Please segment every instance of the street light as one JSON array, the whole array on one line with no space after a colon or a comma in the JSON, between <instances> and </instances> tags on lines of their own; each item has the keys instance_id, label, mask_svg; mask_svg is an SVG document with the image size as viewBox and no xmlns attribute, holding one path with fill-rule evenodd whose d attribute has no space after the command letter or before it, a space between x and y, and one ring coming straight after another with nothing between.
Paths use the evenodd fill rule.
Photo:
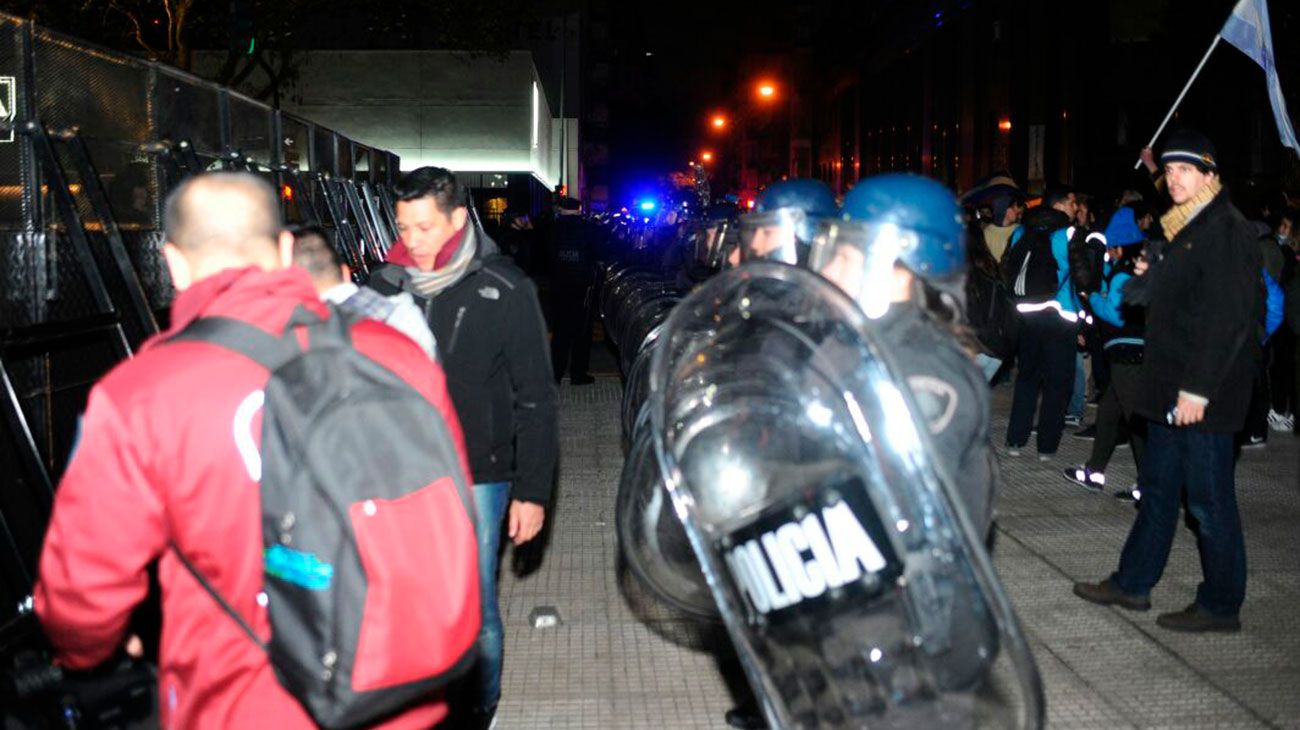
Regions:
<instances>
[{"instance_id":1,"label":"street light","mask_svg":"<svg viewBox=\"0 0 1300 730\"><path fill-rule=\"evenodd\" d=\"M717 114L712 117L711 124L715 130L720 131L726 127L727 123L727 118L721 114Z\"/></svg>"},{"instance_id":2,"label":"street light","mask_svg":"<svg viewBox=\"0 0 1300 730\"><path fill-rule=\"evenodd\" d=\"M713 161L713 153L709 151L706 151L701 154L701 158L705 163Z\"/></svg>"},{"instance_id":3,"label":"street light","mask_svg":"<svg viewBox=\"0 0 1300 730\"><path fill-rule=\"evenodd\" d=\"M763 100L773 100L776 94L776 88L774 84L767 81L763 81L758 84L757 89L758 96Z\"/></svg>"}]
</instances>

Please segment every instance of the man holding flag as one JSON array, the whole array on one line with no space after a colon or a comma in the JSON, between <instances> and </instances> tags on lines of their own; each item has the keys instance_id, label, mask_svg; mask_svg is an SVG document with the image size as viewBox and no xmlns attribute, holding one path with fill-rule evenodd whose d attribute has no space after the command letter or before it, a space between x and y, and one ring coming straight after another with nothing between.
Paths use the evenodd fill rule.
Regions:
<instances>
[{"instance_id":1,"label":"man holding flag","mask_svg":"<svg viewBox=\"0 0 1300 730\"><path fill-rule=\"evenodd\" d=\"M1143 612L1151 608L1150 594L1164 571L1176 530L1184 490L1189 512L1197 522L1203 579L1193 603L1181 611L1159 615L1157 625L1175 631L1237 631L1246 582L1246 554L1234 485L1234 434L1243 427L1260 352L1258 331L1264 303L1260 285L1261 257L1254 230L1233 205L1220 182L1214 145L1200 133L1185 130L1172 133L1161 156L1172 207L1160 220L1169 241L1157 262L1139 264L1123 295L1125 303L1146 306L1146 344L1137 412L1148 420L1148 446L1141 468L1142 506L1126 540L1117 571L1099 583L1075 583L1074 593L1087 601Z\"/></svg>"},{"instance_id":2,"label":"man holding flag","mask_svg":"<svg viewBox=\"0 0 1300 730\"><path fill-rule=\"evenodd\" d=\"M1266 0L1239 0L1232 13L1213 41L1145 149L1153 148L1160 135L1221 40L1233 45L1264 69L1270 102L1281 143L1300 155L1300 146L1288 115L1279 77L1276 69L1269 18ZM1144 163L1141 159L1134 165L1135 170Z\"/></svg>"}]
</instances>

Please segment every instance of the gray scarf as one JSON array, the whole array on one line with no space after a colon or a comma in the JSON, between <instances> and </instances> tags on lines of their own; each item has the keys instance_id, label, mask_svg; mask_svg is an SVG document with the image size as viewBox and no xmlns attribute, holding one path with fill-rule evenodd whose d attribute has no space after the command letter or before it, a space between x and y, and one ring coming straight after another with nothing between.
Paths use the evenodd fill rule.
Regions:
<instances>
[{"instance_id":1,"label":"gray scarf","mask_svg":"<svg viewBox=\"0 0 1300 730\"><path fill-rule=\"evenodd\" d=\"M464 275L475 256L478 246L476 231L471 224L466 232L459 248L450 261L443 267L426 273L413 266L406 266L411 288L423 298L431 299L456 282Z\"/></svg>"}]
</instances>

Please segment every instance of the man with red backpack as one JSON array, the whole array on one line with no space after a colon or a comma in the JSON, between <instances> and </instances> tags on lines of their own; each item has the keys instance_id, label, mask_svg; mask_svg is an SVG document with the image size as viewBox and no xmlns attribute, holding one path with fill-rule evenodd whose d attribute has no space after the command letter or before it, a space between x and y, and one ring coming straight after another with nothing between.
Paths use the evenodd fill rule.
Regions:
<instances>
[{"instance_id":1,"label":"man with red backpack","mask_svg":"<svg viewBox=\"0 0 1300 730\"><path fill-rule=\"evenodd\" d=\"M160 720L163 728L431 727L447 714L438 686L468 664L479 623L476 556L463 437L440 370L413 341L378 321L353 319L320 302L306 271L289 267L293 238L282 231L274 189L252 174L213 173L185 181L167 200L165 257L177 290L170 330L146 343L135 358L116 367L90 391L80 444L59 487L41 559L34 607L63 667L87 668L104 661L122 645L130 611L147 595L147 568L157 561L164 615L159 666ZM394 413L422 427L398 434L399 420L378 433L366 418ZM411 460L413 444L436 457ZM386 460L392 469L375 471L372 459Z\"/></svg>"}]
</instances>

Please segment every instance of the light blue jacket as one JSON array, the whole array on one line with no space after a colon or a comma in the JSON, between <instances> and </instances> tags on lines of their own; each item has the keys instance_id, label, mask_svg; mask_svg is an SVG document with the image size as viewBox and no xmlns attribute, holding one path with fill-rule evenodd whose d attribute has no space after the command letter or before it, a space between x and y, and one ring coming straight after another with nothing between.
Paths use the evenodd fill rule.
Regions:
<instances>
[{"instance_id":1,"label":"light blue jacket","mask_svg":"<svg viewBox=\"0 0 1300 730\"><path fill-rule=\"evenodd\" d=\"M1050 238L1052 253L1057 265L1058 287L1053 308L1058 308L1063 317L1076 322L1082 307L1070 281L1069 244L1076 230L1073 225L1053 231ZM1023 236L1024 230L1023 224L1012 233L1008 246L1008 251L1014 248ZM1023 305L1017 305L1021 312L1026 311Z\"/></svg>"}]
</instances>

